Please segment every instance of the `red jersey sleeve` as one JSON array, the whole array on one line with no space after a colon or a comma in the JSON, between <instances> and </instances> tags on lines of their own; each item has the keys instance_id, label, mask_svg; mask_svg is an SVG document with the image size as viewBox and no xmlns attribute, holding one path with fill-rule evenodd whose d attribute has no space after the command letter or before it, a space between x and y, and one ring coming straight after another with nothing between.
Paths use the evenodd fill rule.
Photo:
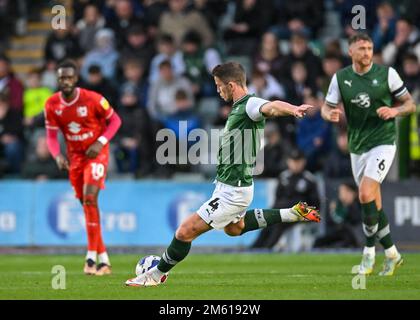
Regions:
<instances>
[{"instance_id":1,"label":"red jersey sleeve","mask_svg":"<svg viewBox=\"0 0 420 320\"><path fill-rule=\"evenodd\" d=\"M54 112L52 106L49 102L49 100L47 100L44 111L45 119L45 127L48 129L59 129L59 126L56 120Z\"/></svg>"},{"instance_id":2,"label":"red jersey sleeve","mask_svg":"<svg viewBox=\"0 0 420 320\"><path fill-rule=\"evenodd\" d=\"M91 95L91 96L94 102L94 105L97 113L102 117L108 120L112 115L114 112L113 108L110 105L106 98L99 94L95 93Z\"/></svg>"}]
</instances>

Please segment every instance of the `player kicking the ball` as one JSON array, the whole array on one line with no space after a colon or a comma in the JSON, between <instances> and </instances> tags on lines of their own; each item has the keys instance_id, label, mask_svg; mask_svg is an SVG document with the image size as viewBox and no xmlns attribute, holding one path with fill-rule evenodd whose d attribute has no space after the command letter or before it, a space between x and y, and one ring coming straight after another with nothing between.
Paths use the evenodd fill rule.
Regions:
<instances>
[{"instance_id":1,"label":"player kicking the ball","mask_svg":"<svg viewBox=\"0 0 420 320\"><path fill-rule=\"evenodd\" d=\"M382 208L380 185L385 178L390 168L396 152L395 141L396 137L395 118L399 116L405 116L415 111L415 104L410 94L396 71L390 67L378 65L372 62L373 52L373 41L365 34L357 34L349 39L349 54L352 59L352 65L338 71L332 78L322 111L323 118L329 121L338 122L341 112L337 107L338 103L342 100L347 120L349 145L353 175L355 180L359 187L359 197L362 207L363 230L366 237L366 243L358 273L366 275L372 273L375 262L375 242L377 238L385 250L385 258L383 270L379 274L383 276L392 276L397 266L402 264L403 260L392 241L387 217ZM393 99L399 100L402 106L392 107Z\"/></svg>"},{"instance_id":2,"label":"player kicking the ball","mask_svg":"<svg viewBox=\"0 0 420 320\"><path fill-rule=\"evenodd\" d=\"M241 150L241 159L252 158L259 149L259 140L256 136L258 131L264 129L266 117L288 116L292 115L301 119L311 106L307 105L296 106L280 101L271 102L248 94L246 86L246 75L242 66L234 62L229 62L215 67L212 73L220 96L227 102L233 102L232 110L229 116L221 138L219 152L215 190L211 198L200 207L197 212L186 218L178 228L171 243L162 256L158 265L140 276L126 281L127 286L153 286L162 283L166 280L168 272L188 255L193 240L202 234L212 229L223 229L229 236L239 236L247 232L282 222L312 221L316 222L320 221L319 213L313 208L302 202L295 205L291 208L281 209L264 209L246 210L252 201L254 188L252 175L254 163L235 161L225 161L229 159L236 158L234 153L239 147L232 138L231 132L240 133L240 137L244 137L247 130L253 132L252 139ZM242 139L238 139L241 144Z\"/></svg>"},{"instance_id":3,"label":"player kicking the ball","mask_svg":"<svg viewBox=\"0 0 420 320\"><path fill-rule=\"evenodd\" d=\"M105 275L111 273L111 265L101 233L98 199L99 190L104 187L109 154L109 140L114 136L121 124L121 120L104 97L95 92L76 87L78 77L76 65L70 61L65 61L58 66L57 73L59 92L55 93L47 100L45 108L45 124L47 131L47 137L48 147L60 170L68 170L70 181L77 197L82 204L85 216L88 242L88 249L84 269L84 273L88 275ZM67 147L68 161L61 153L57 135L59 129L63 133ZM96 262L98 257L99 261L98 266Z\"/></svg>"}]
</instances>

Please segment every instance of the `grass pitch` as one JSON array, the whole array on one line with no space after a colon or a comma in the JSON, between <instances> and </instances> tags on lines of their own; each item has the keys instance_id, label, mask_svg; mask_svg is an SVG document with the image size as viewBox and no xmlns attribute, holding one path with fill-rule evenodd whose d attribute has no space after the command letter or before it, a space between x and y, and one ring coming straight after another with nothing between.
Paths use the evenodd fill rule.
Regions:
<instances>
[{"instance_id":1,"label":"grass pitch","mask_svg":"<svg viewBox=\"0 0 420 320\"><path fill-rule=\"evenodd\" d=\"M383 255L378 255L375 274L366 278L366 289L353 289L352 282L362 283L352 279L357 275L351 274L352 266L357 265L361 257L355 254L220 254L208 255L192 254L172 271L166 283L158 287L142 288L124 287L125 280L133 276L136 263L141 256L135 255L112 255L113 275L104 277L86 276L82 274L83 256L72 256L0 255L0 299L156 299L163 300L180 299L203 300L221 299L248 300L259 299L266 300L289 299L420 299L420 254L406 254L404 265L398 269L394 277L380 277L376 274L381 270ZM51 272L54 265L63 265L66 271L66 290L53 290L52 283L55 275Z\"/></svg>"}]
</instances>

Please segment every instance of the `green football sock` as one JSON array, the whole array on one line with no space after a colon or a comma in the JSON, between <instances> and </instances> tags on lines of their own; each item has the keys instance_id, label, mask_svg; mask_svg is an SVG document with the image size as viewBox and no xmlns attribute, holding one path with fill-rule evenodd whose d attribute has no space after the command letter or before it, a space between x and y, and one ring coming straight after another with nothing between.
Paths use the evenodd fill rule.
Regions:
<instances>
[{"instance_id":1,"label":"green football sock","mask_svg":"<svg viewBox=\"0 0 420 320\"><path fill-rule=\"evenodd\" d=\"M376 236L379 241L384 248L385 249L387 249L393 246L394 244L391 237L390 229L387 216L386 215L383 210L382 208L379 212L378 233L377 231Z\"/></svg>"},{"instance_id":2,"label":"green football sock","mask_svg":"<svg viewBox=\"0 0 420 320\"><path fill-rule=\"evenodd\" d=\"M378 223L379 213L377 209L375 201L370 201L372 202L362 204L362 211L363 229L366 239L366 246L371 247L375 246L375 236L378 230Z\"/></svg>"},{"instance_id":3,"label":"green football sock","mask_svg":"<svg viewBox=\"0 0 420 320\"><path fill-rule=\"evenodd\" d=\"M190 250L191 246L191 242L186 242L179 240L174 237L171 243L163 254L161 259L157 267L160 271L165 273L172 269L175 265L184 259L188 254Z\"/></svg>"},{"instance_id":4,"label":"green football sock","mask_svg":"<svg viewBox=\"0 0 420 320\"><path fill-rule=\"evenodd\" d=\"M255 230L269 226L277 223L282 222L281 214L279 209L256 209L252 210L248 210L246 213L244 218L245 226L241 234L243 234L249 231Z\"/></svg>"}]
</instances>

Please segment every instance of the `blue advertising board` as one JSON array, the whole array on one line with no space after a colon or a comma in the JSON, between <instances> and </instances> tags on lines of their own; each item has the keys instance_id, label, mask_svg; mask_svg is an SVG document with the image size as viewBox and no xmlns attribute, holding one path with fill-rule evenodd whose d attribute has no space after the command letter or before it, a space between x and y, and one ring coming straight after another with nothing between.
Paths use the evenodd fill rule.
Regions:
<instances>
[{"instance_id":1,"label":"blue advertising board","mask_svg":"<svg viewBox=\"0 0 420 320\"><path fill-rule=\"evenodd\" d=\"M149 245L167 245L171 240L177 227L184 218L199 208L211 195L215 186L211 183L180 183L168 181L110 181L100 194L99 201L102 227L105 243L112 246ZM64 181L54 182L4 181L0 183L0 246L19 245L58 246L86 245L86 239L84 213L81 204L75 198L68 182ZM224 246L245 246L251 244L258 232L251 232L239 237L229 237L222 231L213 230L200 237L195 241L195 245ZM267 208L267 184L262 181L255 183L254 199L251 208Z\"/></svg>"}]
</instances>

